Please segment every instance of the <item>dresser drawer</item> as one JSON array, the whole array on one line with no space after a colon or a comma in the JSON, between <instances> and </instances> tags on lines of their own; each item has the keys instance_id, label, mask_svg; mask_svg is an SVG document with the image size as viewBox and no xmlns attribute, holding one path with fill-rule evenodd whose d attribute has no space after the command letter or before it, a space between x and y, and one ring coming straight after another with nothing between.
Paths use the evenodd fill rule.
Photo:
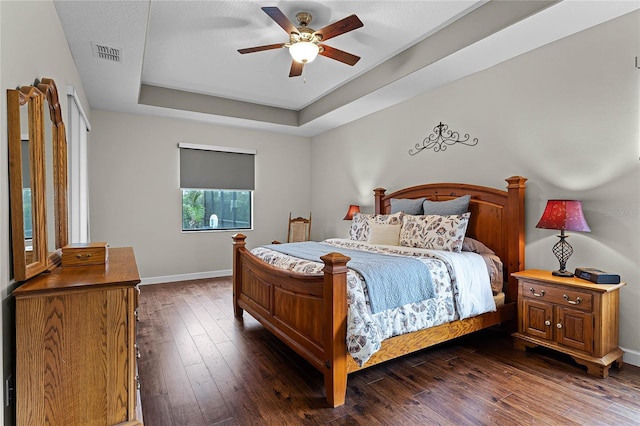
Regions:
<instances>
[{"instance_id":1,"label":"dresser drawer","mask_svg":"<svg viewBox=\"0 0 640 426\"><path fill-rule=\"evenodd\" d=\"M593 308L593 294L590 292L566 287L559 287L538 282L522 280L520 284L521 295L526 298L553 303L561 306L565 306L590 312Z\"/></svg>"}]
</instances>

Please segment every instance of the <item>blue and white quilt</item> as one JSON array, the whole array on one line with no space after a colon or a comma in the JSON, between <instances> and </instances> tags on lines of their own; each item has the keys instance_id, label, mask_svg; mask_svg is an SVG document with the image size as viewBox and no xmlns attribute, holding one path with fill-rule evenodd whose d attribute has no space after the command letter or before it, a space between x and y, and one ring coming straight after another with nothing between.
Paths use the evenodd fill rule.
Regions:
<instances>
[{"instance_id":1,"label":"blue and white quilt","mask_svg":"<svg viewBox=\"0 0 640 426\"><path fill-rule=\"evenodd\" d=\"M364 242L345 239L330 239L318 244L326 245L326 252L340 252L340 248L347 250L361 250L376 253L407 256L420 260L430 271L433 297L375 313L373 313L367 286L361 274L351 269L347 275L347 350L361 367L379 349L383 340L391 337L496 310L486 264L480 255L470 252L458 253L398 246L374 245ZM252 249L252 253L271 265L296 272L311 273L321 273L324 263L298 258L264 247Z\"/></svg>"}]
</instances>

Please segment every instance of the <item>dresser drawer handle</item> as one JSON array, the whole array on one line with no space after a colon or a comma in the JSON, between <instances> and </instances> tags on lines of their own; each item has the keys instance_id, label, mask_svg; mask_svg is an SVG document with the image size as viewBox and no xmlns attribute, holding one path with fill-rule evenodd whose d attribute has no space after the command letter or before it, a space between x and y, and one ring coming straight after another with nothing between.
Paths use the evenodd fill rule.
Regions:
<instances>
[{"instance_id":1,"label":"dresser drawer handle","mask_svg":"<svg viewBox=\"0 0 640 426\"><path fill-rule=\"evenodd\" d=\"M77 253L76 258L81 259L87 259L91 257L91 253L86 253L88 254L78 254Z\"/></svg>"},{"instance_id":2,"label":"dresser drawer handle","mask_svg":"<svg viewBox=\"0 0 640 426\"><path fill-rule=\"evenodd\" d=\"M528 290L534 295L532 296L539 297L543 297L546 293L546 291L544 289L540 291L540 293L539 294L535 293L535 289L532 287Z\"/></svg>"},{"instance_id":3,"label":"dresser drawer handle","mask_svg":"<svg viewBox=\"0 0 640 426\"><path fill-rule=\"evenodd\" d=\"M546 326L550 326L551 325L551 321L550 320L546 320L545 323Z\"/></svg>"},{"instance_id":4,"label":"dresser drawer handle","mask_svg":"<svg viewBox=\"0 0 640 426\"><path fill-rule=\"evenodd\" d=\"M563 297L569 304L576 305L580 304L582 299L578 296L575 301L569 300L569 296L565 294L563 294Z\"/></svg>"}]
</instances>

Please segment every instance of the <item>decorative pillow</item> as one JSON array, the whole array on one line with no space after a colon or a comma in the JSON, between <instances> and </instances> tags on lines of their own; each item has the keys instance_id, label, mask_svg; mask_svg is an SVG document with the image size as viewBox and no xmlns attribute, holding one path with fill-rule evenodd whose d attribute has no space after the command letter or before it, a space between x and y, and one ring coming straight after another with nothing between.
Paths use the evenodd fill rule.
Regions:
<instances>
[{"instance_id":1,"label":"decorative pillow","mask_svg":"<svg viewBox=\"0 0 640 426\"><path fill-rule=\"evenodd\" d=\"M407 214L416 215L423 215L423 202L427 199L423 197L418 199L398 199L392 198L390 201L391 209L391 213L403 212Z\"/></svg>"},{"instance_id":2,"label":"decorative pillow","mask_svg":"<svg viewBox=\"0 0 640 426\"><path fill-rule=\"evenodd\" d=\"M381 224L372 222L368 224L370 230L367 242L371 244L391 245L398 246L401 227L401 224Z\"/></svg>"},{"instance_id":3,"label":"decorative pillow","mask_svg":"<svg viewBox=\"0 0 640 426\"><path fill-rule=\"evenodd\" d=\"M423 203L423 215L459 215L467 212L471 196L469 195L465 195L454 199L445 201L435 201L425 200Z\"/></svg>"},{"instance_id":4,"label":"decorative pillow","mask_svg":"<svg viewBox=\"0 0 640 426\"><path fill-rule=\"evenodd\" d=\"M350 232L350 239L358 241L367 241L369 236L369 223L372 222L380 224L402 224L403 212L386 215L375 215L358 213L353 217Z\"/></svg>"},{"instance_id":5,"label":"decorative pillow","mask_svg":"<svg viewBox=\"0 0 640 426\"><path fill-rule=\"evenodd\" d=\"M495 252L490 249L480 241L474 239L469 237L465 237L463 241L462 251L466 251L481 254L495 254Z\"/></svg>"},{"instance_id":6,"label":"decorative pillow","mask_svg":"<svg viewBox=\"0 0 640 426\"><path fill-rule=\"evenodd\" d=\"M466 213L458 215L428 215L418 216L404 215L400 238L400 245L412 247L459 252L461 251L470 213Z\"/></svg>"}]
</instances>

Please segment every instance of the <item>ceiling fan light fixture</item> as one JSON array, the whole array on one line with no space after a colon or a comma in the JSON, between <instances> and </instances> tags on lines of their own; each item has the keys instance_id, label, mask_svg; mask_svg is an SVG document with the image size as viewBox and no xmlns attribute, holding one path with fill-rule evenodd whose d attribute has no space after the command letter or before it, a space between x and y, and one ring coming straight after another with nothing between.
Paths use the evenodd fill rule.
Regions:
<instances>
[{"instance_id":1,"label":"ceiling fan light fixture","mask_svg":"<svg viewBox=\"0 0 640 426\"><path fill-rule=\"evenodd\" d=\"M305 41L301 41L291 45L289 48L289 52L294 61L305 64L313 61L317 56L319 52L319 46L313 42Z\"/></svg>"}]
</instances>

